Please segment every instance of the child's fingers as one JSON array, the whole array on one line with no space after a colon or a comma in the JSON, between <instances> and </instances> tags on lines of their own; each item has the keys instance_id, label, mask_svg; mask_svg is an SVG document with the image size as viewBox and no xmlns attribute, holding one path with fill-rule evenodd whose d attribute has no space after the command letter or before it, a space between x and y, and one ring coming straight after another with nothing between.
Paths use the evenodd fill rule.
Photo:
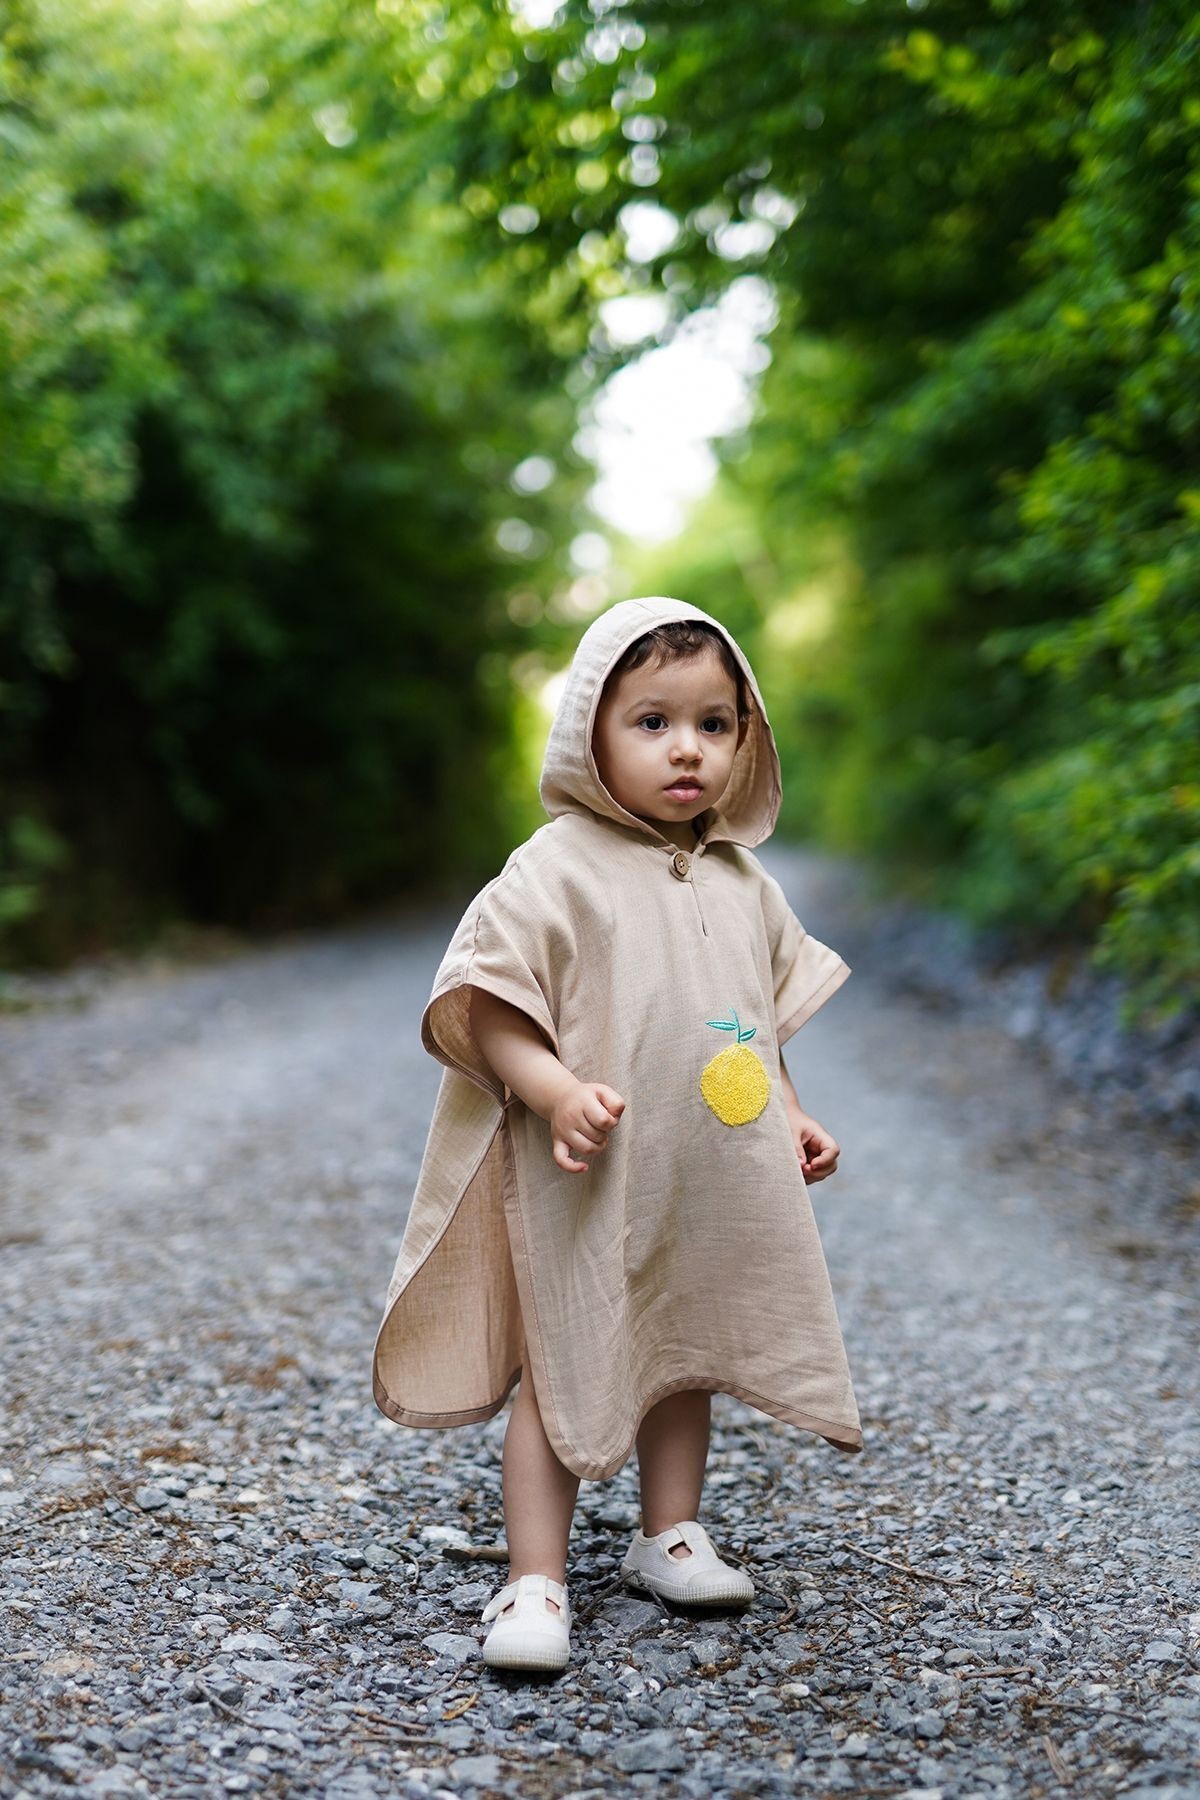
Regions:
<instances>
[{"instance_id":1,"label":"child's fingers","mask_svg":"<svg viewBox=\"0 0 1200 1800\"><path fill-rule=\"evenodd\" d=\"M837 1164L836 1157L832 1161L826 1162L816 1159L803 1167L803 1172L806 1180L810 1182L818 1182L824 1180L836 1172Z\"/></svg>"},{"instance_id":2,"label":"child's fingers","mask_svg":"<svg viewBox=\"0 0 1200 1800\"><path fill-rule=\"evenodd\" d=\"M567 1144L562 1139L555 1139L553 1145L553 1158L558 1166L568 1172L577 1172L586 1171L588 1167L587 1163L573 1158Z\"/></svg>"},{"instance_id":3,"label":"child's fingers","mask_svg":"<svg viewBox=\"0 0 1200 1800\"><path fill-rule=\"evenodd\" d=\"M584 1105L584 1117L589 1125L599 1131L606 1133L612 1129L617 1123L617 1117L610 1112L602 1102L596 1100Z\"/></svg>"},{"instance_id":4,"label":"child's fingers","mask_svg":"<svg viewBox=\"0 0 1200 1800\"><path fill-rule=\"evenodd\" d=\"M601 1101L613 1116L615 1121L625 1109L626 1102L616 1091L604 1084L596 1084L595 1091Z\"/></svg>"},{"instance_id":5,"label":"child's fingers","mask_svg":"<svg viewBox=\"0 0 1200 1800\"><path fill-rule=\"evenodd\" d=\"M564 1141L573 1151L586 1157L603 1151L607 1142L603 1136L597 1137L574 1127L564 1133Z\"/></svg>"}]
</instances>

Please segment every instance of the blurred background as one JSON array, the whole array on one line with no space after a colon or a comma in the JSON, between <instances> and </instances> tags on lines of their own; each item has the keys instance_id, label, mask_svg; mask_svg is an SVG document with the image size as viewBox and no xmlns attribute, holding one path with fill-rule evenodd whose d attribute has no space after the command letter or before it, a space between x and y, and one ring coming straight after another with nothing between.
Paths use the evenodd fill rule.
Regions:
<instances>
[{"instance_id":1,"label":"blurred background","mask_svg":"<svg viewBox=\"0 0 1200 1800\"><path fill-rule=\"evenodd\" d=\"M0 967L50 966L194 927L266 933L480 884L542 819L535 782L557 678L588 619L630 593L672 593L714 612L741 638L758 670L786 768L782 835L860 857L880 885L1038 946L1071 944L1120 977L1148 1017L1200 994L1200 24L1191 6L983 0L562 0L7 0L0 21Z\"/></svg>"}]
</instances>

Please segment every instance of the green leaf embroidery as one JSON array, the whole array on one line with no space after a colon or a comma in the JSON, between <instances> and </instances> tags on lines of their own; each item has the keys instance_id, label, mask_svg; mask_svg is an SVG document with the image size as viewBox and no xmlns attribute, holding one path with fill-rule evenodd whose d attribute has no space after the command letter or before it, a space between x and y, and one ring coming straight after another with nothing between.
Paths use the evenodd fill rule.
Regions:
<instances>
[{"instance_id":1,"label":"green leaf embroidery","mask_svg":"<svg viewBox=\"0 0 1200 1800\"><path fill-rule=\"evenodd\" d=\"M756 1033L756 1027L742 1028L740 1024L736 1010L731 1008L731 1020L707 1020L706 1024L714 1028L727 1031L736 1031L739 1043L749 1041Z\"/></svg>"}]
</instances>

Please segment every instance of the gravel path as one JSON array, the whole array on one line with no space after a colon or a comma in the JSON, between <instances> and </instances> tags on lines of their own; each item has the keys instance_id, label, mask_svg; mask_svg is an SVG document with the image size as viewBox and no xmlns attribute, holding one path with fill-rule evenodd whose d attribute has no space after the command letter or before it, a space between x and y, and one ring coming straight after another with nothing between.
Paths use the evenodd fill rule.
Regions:
<instances>
[{"instance_id":1,"label":"gravel path","mask_svg":"<svg viewBox=\"0 0 1200 1800\"><path fill-rule=\"evenodd\" d=\"M890 992L872 962L869 930L847 943L824 864L768 854L810 930L850 953L856 976L788 1049L800 1097L843 1143L842 1171L814 1191L869 1441L853 1459L720 1395L702 1518L760 1584L750 1613L692 1619L613 1587L636 1510L635 1467L581 1489L569 1576L577 1616L571 1668L559 1680L491 1675L478 1660L479 1612L506 1569L451 1553L501 1539L500 1456L505 1416L452 1433L414 1433L382 1419L369 1396L369 1353L440 1073L418 1045L415 1024L454 918L403 919L193 966L108 976L77 1006L70 983L45 985L52 1004L0 1020L2 1320L0 1794L580 1796L852 1793L857 1796L1200 1795L1200 1426L1197 1347L1200 1175L1185 1146L1106 1119L1001 1033Z\"/></svg>"}]
</instances>

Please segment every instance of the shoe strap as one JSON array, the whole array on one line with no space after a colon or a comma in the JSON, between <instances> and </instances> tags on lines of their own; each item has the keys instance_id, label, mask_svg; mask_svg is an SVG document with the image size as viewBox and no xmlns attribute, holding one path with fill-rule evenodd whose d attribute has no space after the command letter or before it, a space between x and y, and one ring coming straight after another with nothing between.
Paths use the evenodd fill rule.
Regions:
<instances>
[{"instance_id":1,"label":"shoe strap","mask_svg":"<svg viewBox=\"0 0 1200 1800\"><path fill-rule=\"evenodd\" d=\"M715 1555L715 1548L704 1527L695 1520L680 1521L661 1535L659 1540L668 1554L674 1545L684 1544L695 1553L708 1551Z\"/></svg>"},{"instance_id":2,"label":"shoe strap","mask_svg":"<svg viewBox=\"0 0 1200 1800\"><path fill-rule=\"evenodd\" d=\"M481 1621L486 1622L494 1618L515 1598L518 1585L514 1582L507 1585L491 1598L485 1606L481 1615Z\"/></svg>"},{"instance_id":3,"label":"shoe strap","mask_svg":"<svg viewBox=\"0 0 1200 1800\"><path fill-rule=\"evenodd\" d=\"M482 1622L486 1622L498 1616L510 1602L514 1602L527 1595L538 1595L543 1601L548 1597L558 1605L561 1617L567 1617L567 1589L564 1585L543 1574L533 1573L523 1576L508 1584L486 1604L481 1617Z\"/></svg>"}]
</instances>

